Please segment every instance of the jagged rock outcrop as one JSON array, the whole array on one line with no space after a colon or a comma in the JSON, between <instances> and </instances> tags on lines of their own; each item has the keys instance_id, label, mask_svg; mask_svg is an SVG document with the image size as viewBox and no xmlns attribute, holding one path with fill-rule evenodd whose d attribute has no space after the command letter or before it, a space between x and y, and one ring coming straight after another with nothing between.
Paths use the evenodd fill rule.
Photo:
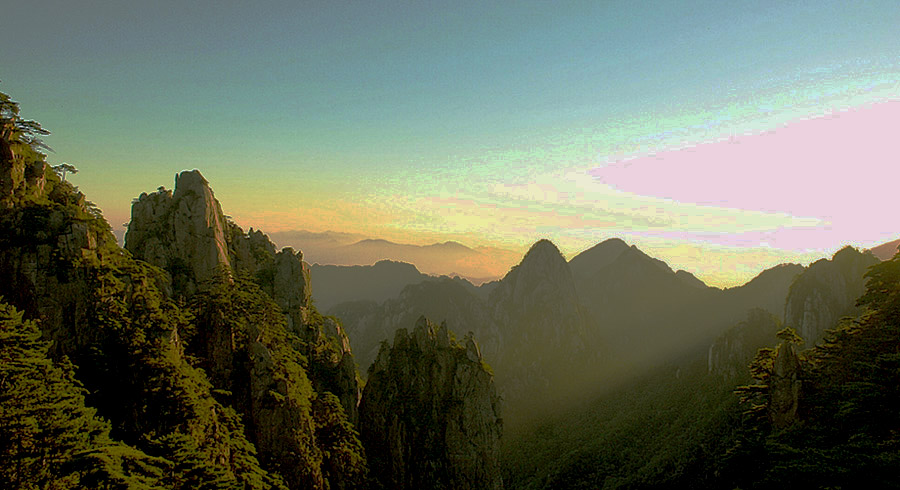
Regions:
<instances>
[{"instance_id":1,"label":"jagged rock outcrop","mask_svg":"<svg viewBox=\"0 0 900 490\"><path fill-rule=\"evenodd\" d=\"M780 323L774 315L762 309L749 310L746 320L733 327L720 337L709 347L707 359L708 373L731 380L741 376L747 377L747 366L753 359L759 349L774 344L777 332L781 329Z\"/></svg>"},{"instance_id":2,"label":"jagged rock outcrop","mask_svg":"<svg viewBox=\"0 0 900 490\"><path fill-rule=\"evenodd\" d=\"M244 435L238 415L215 400L204 374L186 361L180 334L187 325L183 313L165 294L166 277L162 271L136 260L119 248L107 222L85 196L49 168L39 152L22 141L10 144L5 133L0 139L0 201L0 278L0 295L23 310L28 318L37 319L45 339L53 341L50 355L57 360L66 355L77 366L78 394L84 386L85 401L111 424L111 436L136 449L163 456L153 458L153 463L166 467L167 486L196 479L217 479L222 485L258 489L280 487L279 479L261 469L253 450ZM95 460L89 472L116 462ZM125 473L146 471L141 468L126 468L124 464L118 469ZM82 430L96 430L85 425Z\"/></svg>"},{"instance_id":3,"label":"jagged rock outcrop","mask_svg":"<svg viewBox=\"0 0 900 490\"><path fill-rule=\"evenodd\" d=\"M767 412L770 422L777 428L783 428L796 421L801 387L800 375L801 369L800 361L793 343L783 342L778 348L769 382L769 402Z\"/></svg>"},{"instance_id":4,"label":"jagged rock outcrop","mask_svg":"<svg viewBox=\"0 0 900 490\"><path fill-rule=\"evenodd\" d=\"M37 198L45 194L46 174L50 169L42 158L37 158L36 153L23 143L6 141L6 138L0 138L0 203L6 208L12 207L16 200L24 197L31 198Z\"/></svg>"},{"instance_id":5,"label":"jagged rock outcrop","mask_svg":"<svg viewBox=\"0 0 900 490\"><path fill-rule=\"evenodd\" d=\"M161 187L158 191L150 194L143 193L132 205L132 217L126 233L126 248L135 256L169 271L172 275L176 289L186 294L193 294L202 283L212 278L217 269L231 266L225 237L226 221L220 206L206 180L198 170L182 172L176 176L174 192Z\"/></svg>"},{"instance_id":6,"label":"jagged rock outcrop","mask_svg":"<svg viewBox=\"0 0 900 490\"><path fill-rule=\"evenodd\" d=\"M869 253L862 253L848 246L834 254L832 260L822 259L810 265L806 271L795 279L786 300L784 316L785 324L794 328L806 342L806 346L810 347L823 340L826 330L835 328L842 317L855 316L860 313L855 304L857 299L865 290L865 274L869 267L879 262L877 258Z\"/></svg>"},{"instance_id":7,"label":"jagged rock outcrop","mask_svg":"<svg viewBox=\"0 0 900 490\"><path fill-rule=\"evenodd\" d=\"M98 332L89 325L88 308L84 301L91 291L90 274L80 266L98 265L106 255L117 255L114 238L104 231L109 227L86 200L84 195L67 182L62 181L45 163L42 156L21 143L10 143L0 137L0 201L5 203L0 221L0 276L0 295L25 312L26 317L40 319L44 336L53 342L52 352L56 355L72 352L96 340Z\"/></svg>"},{"instance_id":8,"label":"jagged rock outcrop","mask_svg":"<svg viewBox=\"0 0 900 490\"><path fill-rule=\"evenodd\" d=\"M502 427L499 403L489 368L485 364L472 337L468 335L461 344L454 340L446 325L436 326L421 317L410 334L405 328L397 330L392 347L385 343L370 369L360 408L361 435L369 456L370 468L376 481L384 488L399 489L502 489L499 461L499 443Z\"/></svg>"},{"instance_id":9,"label":"jagged rock outcrop","mask_svg":"<svg viewBox=\"0 0 900 490\"><path fill-rule=\"evenodd\" d=\"M220 270L247 273L255 277L260 285L285 312L289 328L300 333L308 317L311 301L309 266L303 260L302 253L288 247L276 252L275 246L264 233L252 229L247 233L226 218L208 182L197 169L176 174L174 192L163 187L150 194L144 193L132 203L132 216L125 238L125 247L136 257L167 270L172 277L176 293L186 296L194 294Z\"/></svg>"}]
</instances>

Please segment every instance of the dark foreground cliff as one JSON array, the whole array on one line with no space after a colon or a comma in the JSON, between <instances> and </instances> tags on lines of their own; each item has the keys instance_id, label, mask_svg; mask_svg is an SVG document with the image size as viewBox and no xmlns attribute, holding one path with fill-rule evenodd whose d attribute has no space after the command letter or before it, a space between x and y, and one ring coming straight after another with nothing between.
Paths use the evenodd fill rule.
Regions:
<instances>
[{"instance_id":1,"label":"dark foreground cliff","mask_svg":"<svg viewBox=\"0 0 900 490\"><path fill-rule=\"evenodd\" d=\"M501 489L499 446L502 427L498 397L495 390L491 371L484 361L474 340L469 335L458 343L445 324L437 326L421 317L411 332L403 329L397 330L392 346L385 343L370 369L360 408L362 439L367 448L374 479L381 488L398 489Z\"/></svg>"}]
</instances>

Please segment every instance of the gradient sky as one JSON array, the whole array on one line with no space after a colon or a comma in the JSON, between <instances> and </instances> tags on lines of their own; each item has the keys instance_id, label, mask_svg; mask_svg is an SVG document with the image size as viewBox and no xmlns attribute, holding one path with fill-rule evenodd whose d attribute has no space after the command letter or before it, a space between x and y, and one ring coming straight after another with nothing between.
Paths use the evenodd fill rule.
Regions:
<instances>
[{"instance_id":1,"label":"gradient sky","mask_svg":"<svg viewBox=\"0 0 900 490\"><path fill-rule=\"evenodd\" d=\"M900 4L895 0L858 2L816 1L476 2L290 2L51 2L33 0L4 7L0 23L0 89L21 103L23 114L52 130L50 163L70 162L81 170L72 180L102 208L114 228L127 221L131 199L160 185L172 186L174 174L182 169L201 168L226 210L240 224L270 230L337 230L417 244L448 240L522 250L539 237L550 237L569 256L603 239L618 236L715 285L741 284L764 268L785 261L809 262L848 244L869 247L900 236L895 214L900 116Z\"/></svg>"}]
</instances>

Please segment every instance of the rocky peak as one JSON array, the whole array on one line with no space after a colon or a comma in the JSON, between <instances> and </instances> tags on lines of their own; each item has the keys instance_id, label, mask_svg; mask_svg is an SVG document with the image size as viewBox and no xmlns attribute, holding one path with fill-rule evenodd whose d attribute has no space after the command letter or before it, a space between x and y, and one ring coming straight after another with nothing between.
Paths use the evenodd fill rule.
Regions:
<instances>
[{"instance_id":1,"label":"rocky peak","mask_svg":"<svg viewBox=\"0 0 900 490\"><path fill-rule=\"evenodd\" d=\"M194 295L219 271L247 274L280 308L285 318L287 330L299 336L304 346L302 353L308 357L316 374L311 380L318 389L332 392L339 398L351 420L355 420L356 406L360 395L356 371L347 336L339 323L312 314L310 272L301 252L288 247L279 251L263 232L251 229L247 234L236 224L227 220L207 180L196 169L177 174L174 192L161 187L156 192L143 194L133 202L132 215L124 245L135 257L167 270L171 276L175 294L187 297ZM208 339L219 339L222 335L218 332L205 332ZM224 358L213 362L228 367L229 360ZM226 351L212 345L211 352ZM210 322L210 328L216 330L216 322Z\"/></svg>"},{"instance_id":2,"label":"rocky peak","mask_svg":"<svg viewBox=\"0 0 900 490\"><path fill-rule=\"evenodd\" d=\"M578 254L569 261L569 265L575 275L580 276L592 275L613 262L624 252L629 248L626 242L618 238L610 238Z\"/></svg>"},{"instance_id":3,"label":"rocky peak","mask_svg":"<svg viewBox=\"0 0 900 490\"><path fill-rule=\"evenodd\" d=\"M132 216L125 238L125 247L137 257L168 270L178 291L187 294L195 293L199 285L212 278L218 268L231 268L226 240L226 220L209 184L197 169L176 174L176 184L174 193L161 187L158 191L150 194L143 193L132 205Z\"/></svg>"},{"instance_id":4,"label":"rocky peak","mask_svg":"<svg viewBox=\"0 0 900 490\"><path fill-rule=\"evenodd\" d=\"M360 428L373 476L385 488L408 489L421 488L502 489L499 462L499 443L502 427L499 408L499 398L495 391L492 374L481 358L478 347L471 335L467 335L461 344L456 341L444 323L438 327L421 316L411 333L404 329L396 330L393 345L384 344L370 369L360 408Z\"/></svg>"},{"instance_id":5,"label":"rocky peak","mask_svg":"<svg viewBox=\"0 0 900 490\"><path fill-rule=\"evenodd\" d=\"M496 299L506 294L512 301L520 304L531 300L544 303L560 296L566 296L570 299L576 298L573 277L566 261L556 246L548 240L542 239L534 244L526 254L518 265L511 269L501 281L501 285L491 293L491 297Z\"/></svg>"},{"instance_id":6,"label":"rocky peak","mask_svg":"<svg viewBox=\"0 0 900 490\"><path fill-rule=\"evenodd\" d=\"M493 322L498 328L497 335L491 336L499 340L496 359L498 378L505 399L510 400L513 411L518 402L538 397L548 399L557 396L570 396L579 389L573 385L572 371L596 360L596 349L586 340L587 321L577 293L574 279L567 263L554 244L542 239L532 247L520 263L505 276L490 293L487 303ZM512 416L531 416L531 414L516 414Z\"/></svg>"}]
</instances>

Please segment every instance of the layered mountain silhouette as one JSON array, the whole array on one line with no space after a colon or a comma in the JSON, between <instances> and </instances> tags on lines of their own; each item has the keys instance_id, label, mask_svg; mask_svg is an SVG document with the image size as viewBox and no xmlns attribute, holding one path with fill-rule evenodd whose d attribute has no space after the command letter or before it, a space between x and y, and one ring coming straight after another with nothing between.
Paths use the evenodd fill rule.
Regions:
<instances>
[{"instance_id":1,"label":"layered mountain silhouette","mask_svg":"<svg viewBox=\"0 0 900 490\"><path fill-rule=\"evenodd\" d=\"M382 239L368 238L358 234L327 232L290 231L269 234L271 238L282 246L290 246L303 250L308 263L324 265L372 265L383 260L403 262L414 264L418 270L426 274L438 276L442 275L463 277L476 284L492 281L501 277L517 260L517 254L509 250L493 247L481 247L471 248L454 241L424 245L416 245L397 243Z\"/></svg>"}]
</instances>

